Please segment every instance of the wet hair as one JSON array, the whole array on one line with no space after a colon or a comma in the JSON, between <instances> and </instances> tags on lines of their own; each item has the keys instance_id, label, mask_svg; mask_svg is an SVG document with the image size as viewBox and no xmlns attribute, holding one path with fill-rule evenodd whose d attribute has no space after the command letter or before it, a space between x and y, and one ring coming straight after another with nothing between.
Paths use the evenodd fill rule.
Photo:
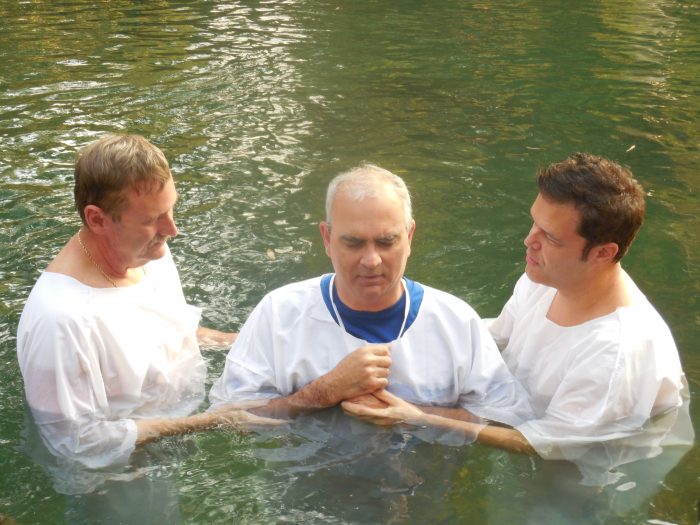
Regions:
<instances>
[{"instance_id":1,"label":"wet hair","mask_svg":"<svg viewBox=\"0 0 700 525\"><path fill-rule=\"evenodd\" d=\"M586 153L576 153L537 172L537 184L540 193L543 197L559 203L572 203L581 215L578 232L587 242L581 255L584 261L593 247L610 242L616 243L619 249L613 261L619 261L627 252L643 222L645 210L644 191L642 187L634 178L629 169L604 158Z\"/></svg>"},{"instance_id":2,"label":"wet hair","mask_svg":"<svg viewBox=\"0 0 700 525\"><path fill-rule=\"evenodd\" d=\"M404 217L407 231L409 231L412 223L412 209L410 193L403 179L389 171L373 164L364 163L352 169L336 176L329 184L326 199L326 222L330 227L332 207L337 193L342 190L353 200L357 202L380 195L380 191L388 186L392 188L403 204Z\"/></svg>"},{"instance_id":3,"label":"wet hair","mask_svg":"<svg viewBox=\"0 0 700 525\"><path fill-rule=\"evenodd\" d=\"M139 135L114 134L103 137L89 144L78 151L76 158L74 173L74 196L76 208L83 222L85 222L84 210L87 205L97 205L117 222L126 204L126 190L143 191L149 192L162 189L171 178L171 174L167 160L161 150Z\"/></svg>"}]
</instances>

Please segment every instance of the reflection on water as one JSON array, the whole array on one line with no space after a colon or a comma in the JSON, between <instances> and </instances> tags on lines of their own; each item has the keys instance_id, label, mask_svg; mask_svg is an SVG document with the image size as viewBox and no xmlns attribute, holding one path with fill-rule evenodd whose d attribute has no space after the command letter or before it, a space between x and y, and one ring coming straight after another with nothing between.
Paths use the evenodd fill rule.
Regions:
<instances>
[{"instance_id":1,"label":"reflection on water","mask_svg":"<svg viewBox=\"0 0 700 525\"><path fill-rule=\"evenodd\" d=\"M74 493L65 497L65 518L68 523L164 523L213 522L348 523L432 523L471 518L481 523L573 524L607 523L622 516L644 516L638 510L655 495L661 482L689 448L688 431L691 435L687 410L662 418L644 434L615 446L617 459L624 458L611 483L603 487L581 486L581 472L573 464L522 457L496 451L485 454L468 446L442 445L426 437L425 431L383 429L347 417L337 408L298 418L286 428L247 436L224 433L170 439L144 447L134 454L130 466L119 471L86 472L57 465L34 435L26 439L34 445L33 459L51 474L57 492ZM600 464L610 460L603 454L588 458ZM493 504L508 501L508 505Z\"/></svg>"},{"instance_id":2,"label":"reflection on water","mask_svg":"<svg viewBox=\"0 0 700 525\"><path fill-rule=\"evenodd\" d=\"M562 466L473 446L458 447L425 442L412 435L369 429L361 438L321 418L302 420L286 433L241 436L224 432L170 439L148 448L134 460L139 486L117 482L90 495L66 499L52 488L51 479L24 453L22 384L15 356L15 331L21 308L37 275L78 226L72 203L72 164L75 150L105 131L141 132L164 150L173 168L180 197L176 214L182 233L172 244L189 301L204 306L206 324L236 331L266 290L329 270L315 224L322 218L324 186L332 175L367 159L402 174L413 191L418 225L407 275L467 299L484 316L496 315L522 270L522 238L528 228L534 169L583 148L628 164L650 193L646 225L626 261L628 271L671 325L691 386L693 420L700 421L700 352L700 260L697 123L700 119L700 5L674 0L602 0L576 5L529 0L465 3L458 0L343 3L328 0L132 1L39 0L0 4L0 123L0 411L1 515L14 516L20 523L73 522L122 501L127 509L166 508L173 522L438 523L602 522L635 523L654 519L671 523L695 523L700 450L694 447L676 467L673 455L629 464L619 482L583 500L574 474ZM207 354L209 382L222 371L224 353Z\"/></svg>"}]
</instances>

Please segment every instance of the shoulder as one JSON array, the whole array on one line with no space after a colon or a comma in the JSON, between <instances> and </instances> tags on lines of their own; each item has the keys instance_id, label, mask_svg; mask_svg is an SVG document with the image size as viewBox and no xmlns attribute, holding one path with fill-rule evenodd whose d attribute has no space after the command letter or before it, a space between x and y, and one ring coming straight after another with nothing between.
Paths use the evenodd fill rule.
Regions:
<instances>
[{"instance_id":1,"label":"shoulder","mask_svg":"<svg viewBox=\"0 0 700 525\"><path fill-rule=\"evenodd\" d=\"M636 300L632 306L620 308L615 312L619 323L621 341L634 346L647 345L657 345L666 348L672 347L676 351L675 343L669 327L665 321L654 307L645 298L641 300Z\"/></svg>"},{"instance_id":2,"label":"shoulder","mask_svg":"<svg viewBox=\"0 0 700 525\"><path fill-rule=\"evenodd\" d=\"M633 333L642 338L654 338L671 336L670 330L667 324L661 315L651 303L643 292L637 286L629 275L625 271L624 276L627 286L632 298L632 305L619 308L616 312L619 322L625 331Z\"/></svg>"},{"instance_id":3,"label":"shoulder","mask_svg":"<svg viewBox=\"0 0 700 525\"><path fill-rule=\"evenodd\" d=\"M478 315L472 307L467 302L448 292L424 285L421 285L424 291L423 300L421 311L433 311L442 315L453 315L466 318L471 317L478 317Z\"/></svg>"},{"instance_id":4,"label":"shoulder","mask_svg":"<svg viewBox=\"0 0 700 525\"><path fill-rule=\"evenodd\" d=\"M323 304L323 300L320 287L321 277L315 277L313 278L288 284L273 290L267 293L258 304L257 309L265 309L282 310L286 312L286 315L294 315L316 307L320 304Z\"/></svg>"},{"instance_id":5,"label":"shoulder","mask_svg":"<svg viewBox=\"0 0 700 525\"><path fill-rule=\"evenodd\" d=\"M77 310L82 310L81 306L89 304L91 289L70 276L64 274L44 271L40 276L31 291L25 305L24 311L37 311L47 315L61 316Z\"/></svg>"},{"instance_id":6,"label":"shoulder","mask_svg":"<svg viewBox=\"0 0 700 525\"><path fill-rule=\"evenodd\" d=\"M91 307L90 309L91 296L89 287L66 275L52 272L44 272L36 282L23 309L17 329L17 347L19 352L44 349L50 351L58 342L73 340L73 335L81 332L90 325Z\"/></svg>"},{"instance_id":7,"label":"shoulder","mask_svg":"<svg viewBox=\"0 0 700 525\"><path fill-rule=\"evenodd\" d=\"M320 288L321 276L316 277L301 281L295 282L282 286L267 293L265 297L268 297L276 301L290 300L296 297L312 296L317 294L320 295Z\"/></svg>"}]
</instances>

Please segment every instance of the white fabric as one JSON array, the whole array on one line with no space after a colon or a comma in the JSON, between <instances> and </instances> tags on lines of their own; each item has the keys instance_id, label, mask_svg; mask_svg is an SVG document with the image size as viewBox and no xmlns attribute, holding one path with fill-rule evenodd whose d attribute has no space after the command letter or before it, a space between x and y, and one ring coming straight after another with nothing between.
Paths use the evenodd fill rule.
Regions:
<instances>
[{"instance_id":1,"label":"white fabric","mask_svg":"<svg viewBox=\"0 0 700 525\"><path fill-rule=\"evenodd\" d=\"M169 252L164 257L146 264L146 274L141 282L133 286L116 288L91 288L64 274L44 272L37 281L27 301L18 326L17 343L19 364L24 380L26 398L44 441L54 453L93 468L125 463L135 446L136 434L135 418L184 416L193 411L203 400L205 369L196 338L200 309L186 304L175 265Z\"/></svg>"},{"instance_id":2,"label":"white fabric","mask_svg":"<svg viewBox=\"0 0 700 525\"><path fill-rule=\"evenodd\" d=\"M665 413L682 405L685 380L675 344L667 325L630 278L624 273L633 294L633 304L607 315L576 326L562 327L548 320L546 315L557 290L533 282L524 274L518 282L512 296L497 319L485 321L500 348L503 348L503 357L515 377L528 391L535 418L516 427L544 458L576 460L590 453L589 444L608 442L637 435L650 423L650 418Z\"/></svg>"},{"instance_id":3,"label":"white fabric","mask_svg":"<svg viewBox=\"0 0 700 525\"><path fill-rule=\"evenodd\" d=\"M461 406L482 417L515 425L530 416L525 393L508 371L492 339L474 310L458 298L424 285L424 297L417 317L402 337L390 343L392 361L388 390L407 400L418 404L442 406ZM224 372L211 389L210 397L213 407L227 402L288 396L331 370L348 354L367 343L347 333L334 322L323 300L320 289L320 277L285 286L266 295L249 317L227 356Z\"/></svg>"}]
</instances>

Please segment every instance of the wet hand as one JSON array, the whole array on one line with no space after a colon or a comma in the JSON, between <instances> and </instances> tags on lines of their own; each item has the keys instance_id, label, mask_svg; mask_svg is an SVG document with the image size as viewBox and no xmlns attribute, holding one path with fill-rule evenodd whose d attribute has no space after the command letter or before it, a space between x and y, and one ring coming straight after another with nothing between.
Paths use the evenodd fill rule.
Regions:
<instances>
[{"instance_id":1,"label":"wet hand","mask_svg":"<svg viewBox=\"0 0 700 525\"><path fill-rule=\"evenodd\" d=\"M343 401L341 405L345 413L365 421L384 426L399 424L423 425L426 414L416 406L384 390L380 390L370 395L374 400L369 399L369 395Z\"/></svg>"},{"instance_id":2,"label":"wet hand","mask_svg":"<svg viewBox=\"0 0 700 525\"><path fill-rule=\"evenodd\" d=\"M246 429L252 427L278 427L287 424L287 420L266 417L257 415L250 412L245 409L254 406L258 406L259 402L249 407L244 407L240 405L226 405L211 412L216 421L219 426L230 427L236 429Z\"/></svg>"},{"instance_id":3,"label":"wet hand","mask_svg":"<svg viewBox=\"0 0 700 525\"><path fill-rule=\"evenodd\" d=\"M392 362L389 347L385 345L367 345L357 349L348 355L330 372L324 378L325 386L331 399L330 405L334 405L343 400L367 394L385 388L388 384L389 370Z\"/></svg>"}]
</instances>

